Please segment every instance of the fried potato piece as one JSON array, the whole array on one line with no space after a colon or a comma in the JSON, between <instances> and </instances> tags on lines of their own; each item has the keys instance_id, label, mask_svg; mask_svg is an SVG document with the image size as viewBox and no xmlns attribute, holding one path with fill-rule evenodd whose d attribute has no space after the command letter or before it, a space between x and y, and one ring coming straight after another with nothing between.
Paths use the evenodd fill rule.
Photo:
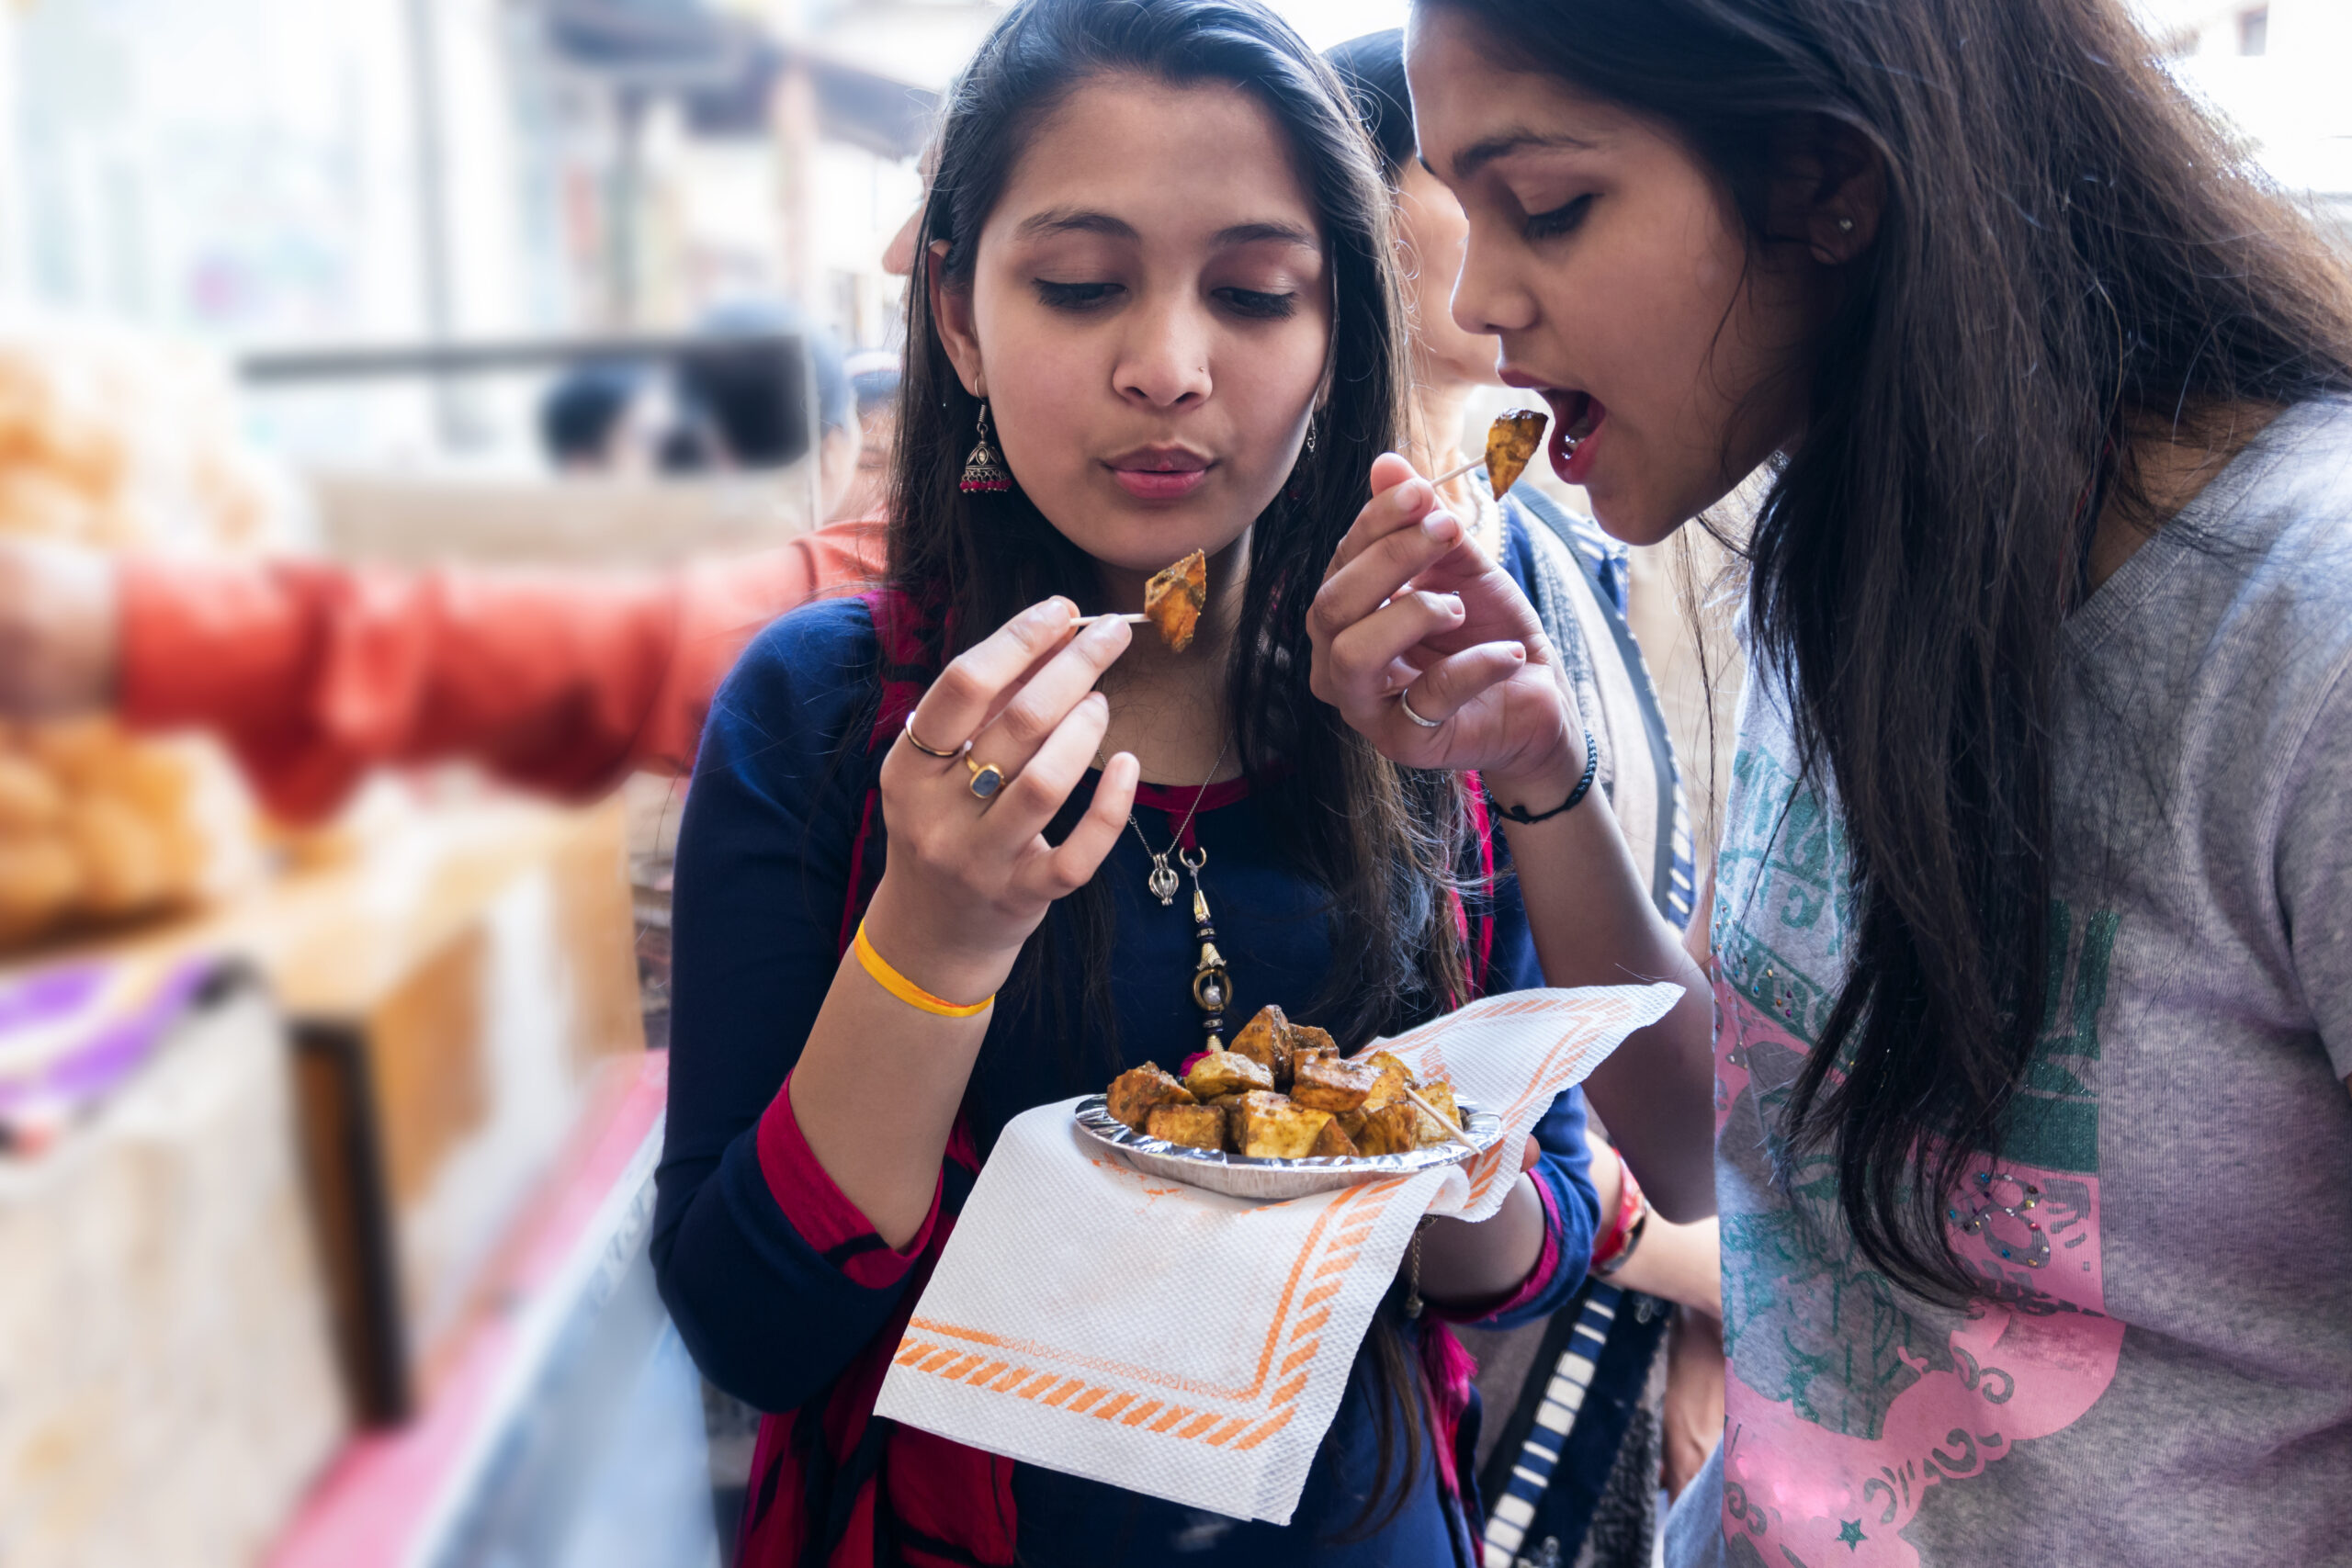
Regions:
<instances>
[{"instance_id":1,"label":"fried potato piece","mask_svg":"<svg viewBox=\"0 0 2352 1568\"><path fill-rule=\"evenodd\" d=\"M1408 1100L1407 1090L1415 1081L1410 1071L1400 1059L1385 1051L1358 1061L1379 1070L1379 1082L1361 1107L1365 1111L1375 1111L1386 1105Z\"/></svg>"},{"instance_id":2,"label":"fried potato piece","mask_svg":"<svg viewBox=\"0 0 2352 1568\"><path fill-rule=\"evenodd\" d=\"M63 810L65 796L53 777L44 769L24 756L0 751L0 832L36 834L52 826Z\"/></svg>"},{"instance_id":3,"label":"fried potato piece","mask_svg":"<svg viewBox=\"0 0 2352 1568\"><path fill-rule=\"evenodd\" d=\"M1205 562L1204 553L1198 549L1154 575L1146 585L1144 614L1156 626L1170 651L1183 652L1193 640L1199 615L1205 606Z\"/></svg>"},{"instance_id":4,"label":"fried potato piece","mask_svg":"<svg viewBox=\"0 0 2352 1568\"><path fill-rule=\"evenodd\" d=\"M1303 1107L1286 1098L1269 1091L1254 1091L1245 1096L1234 1117L1239 1124L1236 1138L1238 1152L1248 1157L1283 1158L1306 1158L1327 1124L1333 1120L1329 1112Z\"/></svg>"},{"instance_id":5,"label":"fried potato piece","mask_svg":"<svg viewBox=\"0 0 2352 1568\"><path fill-rule=\"evenodd\" d=\"M1144 1130L1147 1135L1178 1145L1214 1151L1225 1148L1227 1113L1221 1108L1210 1105L1161 1104L1150 1108Z\"/></svg>"},{"instance_id":6,"label":"fried potato piece","mask_svg":"<svg viewBox=\"0 0 2352 1568\"><path fill-rule=\"evenodd\" d=\"M1366 1156L1405 1154L1419 1146L1417 1138L1420 1115L1408 1100L1401 1100L1364 1114L1362 1129L1352 1135L1360 1152Z\"/></svg>"},{"instance_id":7,"label":"fried potato piece","mask_svg":"<svg viewBox=\"0 0 2352 1568\"><path fill-rule=\"evenodd\" d=\"M1276 1089L1285 1089L1292 1081L1294 1031L1281 1007L1269 1004L1250 1020L1227 1049L1256 1061L1271 1071Z\"/></svg>"},{"instance_id":8,"label":"fried potato piece","mask_svg":"<svg viewBox=\"0 0 2352 1568\"><path fill-rule=\"evenodd\" d=\"M1299 1059L1310 1055L1336 1057L1340 1055L1336 1043L1328 1032L1314 1026L1294 1025L1292 1029L1294 1066Z\"/></svg>"},{"instance_id":9,"label":"fried potato piece","mask_svg":"<svg viewBox=\"0 0 2352 1568\"><path fill-rule=\"evenodd\" d=\"M1324 1126L1310 1147L1307 1157L1354 1157L1359 1154L1355 1145L1335 1117Z\"/></svg>"},{"instance_id":10,"label":"fried potato piece","mask_svg":"<svg viewBox=\"0 0 2352 1568\"><path fill-rule=\"evenodd\" d=\"M1540 411L1523 409L1506 412L1493 421L1487 436L1486 462L1492 496L1498 501L1514 484L1542 444L1548 415Z\"/></svg>"},{"instance_id":11,"label":"fried potato piece","mask_svg":"<svg viewBox=\"0 0 2352 1568\"><path fill-rule=\"evenodd\" d=\"M1195 1103L1195 1097L1179 1081L1151 1062L1114 1077L1106 1092L1106 1109L1117 1120L1138 1133L1145 1130L1149 1111L1156 1106L1166 1104L1185 1105Z\"/></svg>"},{"instance_id":12,"label":"fried potato piece","mask_svg":"<svg viewBox=\"0 0 2352 1568\"><path fill-rule=\"evenodd\" d=\"M1302 1105L1336 1113L1362 1109L1385 1075L1368 1063L1357 1063L1317 1055L1299 1063L1295 1071L1291 1097Z\"/></svg>"},{"instance_id":13,"label":"fried potato piece","mask_svg":"<svg viewBox=\"0 0 2352 1568\"><path fill-rule=\"evenodd\" d=\"M1259 1090L1271 1091L1276 1087L1271 1069L1251 1058L1230 1051L1214 1051L1204 1055L1188 1073L1184 1085L1195 1100L1207 1100L1227 1094Z\"/></svg>"},{"instance_id":14,"label":"fried potato piece","mask_svg":"<svg viewBox=\"0 0 2352 1568\"><path fill-rule=\"evenodd\" d=\"M1462 1118L1450 1083L1442 1080L1420 1086L1418 1091L1421 1100L1443 1112L1454 1129L1462 1128ZM1438 1119L1407 1101L1416 1117L1416 1134L1419 1147L1451 1142L1451 1134Z\"/></svg>"}]
</instances>

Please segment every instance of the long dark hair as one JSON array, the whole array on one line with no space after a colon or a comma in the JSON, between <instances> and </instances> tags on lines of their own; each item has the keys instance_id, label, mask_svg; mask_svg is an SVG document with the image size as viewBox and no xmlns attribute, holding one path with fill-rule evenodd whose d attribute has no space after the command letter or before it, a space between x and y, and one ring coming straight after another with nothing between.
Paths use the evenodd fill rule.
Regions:
<instances>
[{"instance_id":1,"label":"long dark hair","mask_svg":"<svg viewBox=\"0 0 2352 1568\"><path fill-rule=\"evenodd\" d=\"M2352 333L2343 277L2304 220L2267 189L2166 75L2117 0L1423 0L1477 21L1498 69L1541 72L1665 126L1725 182L1755 256L1801 237L1773 233L1771 192L1790 156L1846 145L1883 168L1885 209L1814 350L1804 435L1775 476L1749 539L1750 629L1760 672L1788 694L1804 776L1836 790L1851 866L1849 974L1786 1110L1789 1149L1832 1147L1844 1217L1871 1264L1921 1294L1955 1300L1985 1288L1950 1249L1941 1214L1972 1152L1998 1148L2046 1010L2053 837L2052 732L2064 616L2077 598L2102 502L2146 528L2163 521L2134 468L2143 440L2220 436L2237 406L2279 406L2352 387Z\"/></svg>"},{"instance_id":2,"label":"long dark hair","mask_svg":"<svg viewBox=\"0 0 2352 1568\"><path fill-rule=\"evenodd\" d=\"M1464 961L1444 893L1464 818L1450 781L1393 767L1309 692L1306 613L1333 549L1366 499L1371 459L1394 446L1404 388L1400 309L1390 273L1387 199L1363 136L1329 69L1276 17L1250 0L1026 0L1001 20L950 93L909 299L902 423L889 511L888 578L898 592L941 613L941 656L961 652L1027 604L1057 592L1092 608L1102 593L1096 566L1020 492L964 494L957 485L980 407L958 381L933 319L924 271L937 265L948 288L967 286L978 236L1035 127L1080 85L1104 73L1128 73L1173 83L1230 82L1255 96L1289 137L1322 223L1337 301L1329 399L1315 419L1318 440L1251 533L1247 582L1223 694L1241 764L1280 816L1301 874L1330 893L1334 965L1323 1004L1334 1034L1353 1043L1462 995ZM1083 950L1070 956L1088 982L1090 1016L1075 1032L1109 1040L1110 899L1091 886L1065 901ZM1052 940L1047 923L1015 970L1016 996L1037 985Z\"/></svg>"},{"instance_id":3,"label":"long dark hair","mask_svg":"<svg viewBox=\"0 0 2352 1568\"><path fill-rule=\"evenodd\" d=\"M1328 891L1333 966L1318 1007L1324 1023L1350 1044L1430 1014L1464 995L1465 964L1447 892L1454 882L1467 815L1452 778L1396 768L1309 693L1306 614L1335 547L1367 499L1371 461L1396 445L1405 386L1401 311L1391 271L1387 192L1342 91L1324 62L1271 12L1249 0L1023 0L998 23L947 97L909 295L903 411L889 508L888 577L894 591L936 617L936 657L954 657L1026 605L1054 593L1102 609L1098 568L1020 492L967 495L957 486L980 407L957 379L932 315L927 269L939 266L944 288L968 287L978 237L1037 127L1079 87L1107 73L1237 85L1260 102L1285 134L1320 219L1336 303L1328 400L1315 417L1317 440L1250 534L1247 581L1223 692L1238 758L1305 879ZM1066 899L1024 948L1007 992L1055 1005L1079 981L1084 1017L1056 1016L1057 1034L1090 1050L1064 1053L1065 1093L1097 1086L1117 1066L1115 1014L1110 998L1113 901L1092 884ZM1374 1402L1380 1470L1361 1528L1372 1529L1401 1505L1421 1455L1420 1400L1388 1313L1375 1319L1370 1342L1387 1397ZM1012 1073L1035 1074L1036 1051L990 1043L975 1071L982 1103L1006 1107Z\"/></svg>"}]
</instances>

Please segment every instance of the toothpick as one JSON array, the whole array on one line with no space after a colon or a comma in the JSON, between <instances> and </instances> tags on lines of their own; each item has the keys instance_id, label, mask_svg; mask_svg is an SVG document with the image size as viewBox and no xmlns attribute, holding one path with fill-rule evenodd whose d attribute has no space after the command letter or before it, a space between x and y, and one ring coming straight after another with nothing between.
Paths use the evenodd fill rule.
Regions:
<instances>
[{"instance_id":1,"label":"toothpick","mask_svg":"<svg viewBox=\"0 0 2352 1568\"><path fill-rule=\"evenodd\" d=\"M1429 481L1434 487L1441 486L1482 466L1485 460L1482 457L1464 463L1452 470Z\"/></svg>"},{"instance_id":2,"label":"toothpick","mask_svg":"<svg viewBox=\"0 0 2352 1568\"><path fill-rule=\"evenodd\" d=\"M1119 620L1137 625L1146 623L1150 617L1139 612L1120 615L1103 614L1078 617L1072 622L1073 626L1081 627L1104 620Z\"/></svg>"},{"instance_id":3,"label":"toothpick","mask_svg":"<svg viewBox=\"0 0 2352 1568\"><path fill-rule=\"evenodd\" d=\"M1439 1122L1446 1131L1451 1140L1474 1152L1480 1152L1476 1143L1470 1139L1441 1111L1411 1089L1408 1088L1403 1091L1414 1104Z\"/></svg>"}]
</instances>

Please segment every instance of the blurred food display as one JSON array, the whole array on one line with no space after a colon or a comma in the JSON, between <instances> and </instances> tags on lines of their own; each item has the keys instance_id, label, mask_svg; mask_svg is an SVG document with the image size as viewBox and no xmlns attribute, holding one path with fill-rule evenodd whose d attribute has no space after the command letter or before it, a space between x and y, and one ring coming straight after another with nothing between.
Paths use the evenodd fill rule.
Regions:
<instances>
[{"instance_id":1,"label":"blurred food display","mask_svg":"<svg viewBox=\"0 0 2352 1568\"><path fill-rule=\"evenodd\" d=\"M287 541L291 532L288 483L240 435L233 390L216 360L125 332L18 330L0 334L0 535L111 550L247 551ZM0 954L59 932L197 906L250 884L256 864L254 813L233 770L216 744L198 737L133 737L108 717L0 726Z\"/></svg>"}]
</instances>

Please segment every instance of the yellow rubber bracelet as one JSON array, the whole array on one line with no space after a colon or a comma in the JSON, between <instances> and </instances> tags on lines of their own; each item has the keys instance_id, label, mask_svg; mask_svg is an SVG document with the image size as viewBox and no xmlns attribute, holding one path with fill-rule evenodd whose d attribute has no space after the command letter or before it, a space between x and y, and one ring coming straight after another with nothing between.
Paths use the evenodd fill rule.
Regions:
<instances>
[{"instance_id":1,"label":"yellow rubber bracelet","mask_svg":"<svg viewBox=\"0 0 2352 1568\"><path fill-rule=\"evenodd\" d=\"M977 1003L968 1005L953 1004L914 984L888 963L872 945L861 919L852 947L864 968L878 985L900 1000L922 1011L947 1018L962 1019L975 1016L989 1008L996 998L993 993Z\"/></svg>"}]
</instances>

